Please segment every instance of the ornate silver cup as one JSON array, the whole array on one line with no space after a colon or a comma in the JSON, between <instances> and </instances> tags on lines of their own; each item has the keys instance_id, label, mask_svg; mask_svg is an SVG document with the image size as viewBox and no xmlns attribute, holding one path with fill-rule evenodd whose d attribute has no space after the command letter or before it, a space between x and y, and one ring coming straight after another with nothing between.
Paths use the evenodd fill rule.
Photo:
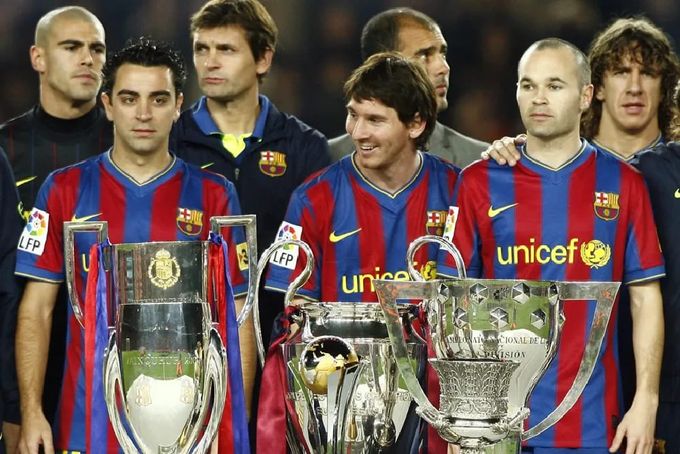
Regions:
<instances>
[{"instance_id":1,"label":"ornate silver cup","mask_svg":"<svg viewBox=\"0 0 680 454\"><path fill-rule=\"evenodd\" d=\"M281 345L286 370L286 387L287 435L289 448L296 453L359 453L406 452L406 446L419 441L419 425L408 389L399 377L396 361L391 351L386 322L378 303L318 302L307 302L300 305L292 320L299 328ZM271 245L261 256L258 266L258 280L272 255L281 247L290 244L300 247L307 255L307 266L289 287L285 296L286 306L290 306L293 295L307 280L313 267L313 256L308 244L297 240L281 240ZM413 367L423 366L426 356L426 345L414 330L410 330L405 339L406 360ZM414 316L414 305L401 304L395 309L411 328L410 321ZM259 340L260 359L264 362L264 348Z\"/></svg>"},{"instance_id":2,"label":"ornate silver cup","mask_svg":"<svg viewBox=\"0 0 680 454\"><path fill-rule=\"evenodd\" d=\"M101 255L108 284L108 347L104 355L103 384L108 415L120 444L126 453L206 453L217 431L224 407L227 387L227 357L217 326L216 305L218 290L215 277L224 271L210 257L210 241L177 241L117 244L105 246ZM74 241L76 232L97 232L100 243L107 238L107 222L70 222L64 224L67 280L74 313L82 324L84 319L82 305L74 284ZM255 216L211 217L211 231L218 236L224 226L246 226L246 241L249 257L256 257ZM239 326L245 319L254 303L256 292L255 281L250 278L247 301L238 318ZM251 259L248 265L252 277L256 272L255 261Z\"/></svg>"},{"instance_id":3,"label":"ornate silver cup","mask_svg":"<svg viewBox=\"0 0 680 454\"><path fill-rule=\"evenodd\" d=\"M513 453L518 452L520 440L536 436L554 424L574 405L592 374L609 319L619 283L572 282L544 282L513 280L454 279L422 282L373 281L385 316L393 350L403 379L418 406L417 412L449 443L458 444L464 453L498 452ZM575 381L562 401L550 415L530 429L524 430L522 425L529 412L527 407L529 395L555 355L563 322L562 305L569 300L596 300L597 304L584 354ZM439 378L441 392L439 410L432 405L420 384L412 366L398 310L397 300L419 300L426 313L436 357L428 359ZM414 240L409 249L409 261L420 245L430 241L443 242L439 237ZM464 276L461 263L457 263L459 275ZM411 275L417 274L409 263ZM449 242L447 249L454 248Z\"/></svg>"}]
</instances>

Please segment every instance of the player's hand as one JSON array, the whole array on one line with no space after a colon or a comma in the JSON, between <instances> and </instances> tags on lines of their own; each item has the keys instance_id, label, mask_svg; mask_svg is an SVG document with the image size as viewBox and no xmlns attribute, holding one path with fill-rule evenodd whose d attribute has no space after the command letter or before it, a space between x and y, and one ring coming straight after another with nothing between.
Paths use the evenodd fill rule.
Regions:
<instances>
[{"instance_id":1,"label":"player's hand","mask_svg":"<svg viewBox=\"0 0 680 454\"><path fill-rule=\"evenodd\" d=\"M448 444L447 453L448 454L459 454L460 452L460 447L457 445L452 444Z\"/></svg>"},{"instance_id":2,"label":"player's hand","mask_svg":"<svg viewBox=\"0 0 680 454\"><path fill-rule=\"evenodd\" d=\"M656 406L651 398L640 398L636 395L633 404L618 426L612 444L609 449L610 452L617 452L625 437L626 441L625 454L651 454L653 449L656 411Z\"/></svg>"},{"instance_id":3,"label":"player's hand","mask_svg":"<svg viewBox=\"0 0 680 454\"><path fill-rule=\"evenodd\" d=\"M526 135L522 134L515 137L504 137L500 140L496 140L483 152L481 154L482 159L486 160L491 159L495 160L498 164L503 165L507 164L510 166L514 166L520 158L521 156L516 147L526 142Z\"/></svg>"},{"instance_id":4,"label":"player's hand","mask_svg":"<svg viewBox=\"0 0 680 454\"><path fill-rule=\"evenodd\" d=\"M28 412L22 415L22 423L18 449L19 454L39 454L39 445L42 445L45 454L54 454L52 434L51 428L42 411L38 410L33 412Z\"/></svg>"},{"instance_id":5,"label":"player's hand","mask_svg":"<svg viewBox=\"0 0 680 454\"><path fill-rule=\"evenodd\" d=\"M7 422L2 422L2 441L4 441L7 454L14 454L19 451L17 451L20 434L21 427L20 425Z\"/></svg>"}]
</instances>

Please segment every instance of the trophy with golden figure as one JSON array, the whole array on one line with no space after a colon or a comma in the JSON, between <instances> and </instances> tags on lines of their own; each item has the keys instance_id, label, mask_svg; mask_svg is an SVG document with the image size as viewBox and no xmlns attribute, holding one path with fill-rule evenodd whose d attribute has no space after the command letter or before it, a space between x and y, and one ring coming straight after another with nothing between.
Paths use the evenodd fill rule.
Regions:
<instances>
[{"instance_id":1,"label":"trophy with golden figure","mask_svg":"<svg viewBox=\"0 0 680 454\"><path fill-rule=\"evenodd\" d=\"M287 239L275 242L261 255L258 267L258 281L269 260L280 248L292 245L299 247L307 256L306 267L289 286L285 298L289 322L297 327L277 348L276 354L282 355L283 396L275 396L285 401L286 433L288 448L295 453L367 453L404 452L420 439L420 425L408 389L400 378L395 359L391 352L386 322L378 302L305 302L294 308L292 301L296 291L304 285L312 272L314 256L308 245L298 240ZM426 357L426 345L417 332L412 329L405 340L407 360L414 366L423 365ZM253 313L258 339L258 350L260 359L264 364L265 354L256 308ZM400 304L396 309L400 317L410 321L415 315L412 304Z\"/></svg>"}]
</instances>

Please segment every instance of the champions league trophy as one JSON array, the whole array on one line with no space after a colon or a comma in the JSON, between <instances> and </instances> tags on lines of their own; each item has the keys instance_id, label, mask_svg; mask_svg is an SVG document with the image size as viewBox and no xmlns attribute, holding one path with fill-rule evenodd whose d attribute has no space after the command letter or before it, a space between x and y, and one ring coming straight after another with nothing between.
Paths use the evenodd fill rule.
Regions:
<instances>
[{"instance_id":1,"label":"champions league trophy","mask_svg":"<svg viewBox=\"0 0 680 454\"><path fill-rule=\"evenodd\" d=\"M90 271L103 264L108 293L104 299L109 313L106 352L104 356L103 386L108 414L119 442L125 453L206 453L216 433L224 410L227 387L227 358L216 319L224 316L218 306L219 295L224 289L225 281L218 283L218 275L225 277L224 263L226 255L217 260L212 240L135 243L104 245L98 263L90 263ZM84 314L75 286L74 257L75 232L97 232L99 244L108 239L107 222L66 222L64 228L67 283L74 313L81 325L88 326L83 316L94 317L91 313ZM211 233L218 239L222 227L242 225L246 227L246 245L248 257L257 257L255 215L211 217ZM247 302L238 318L238 326L247 318L257 292L253 277L256 271L254 259L247 262L250 275ZM217 256L222 254L222 248L217 245Z\"/></svg>"},{"instance_id":2,"label":"champions league trophy","mask_svg":"<svg viewBox=\"0 0 680 454\"><path fill-rule=\"evenodd\" d=\"M378 280L374 283L385 317L391 343L402 378L418 406L417 411L447 442L459 445L463 454L491 452L513 454L519 451L520 441L534 437L555 424L576 402L592 374L606 330L619 283L571 282L541 282L535 281L466 279L460 255L453 245L440 237L426 236L411 242L408 253L408 268L412 277L417 278L418 274L413 265L414 252L425 243L436 242L454 256L460 279L422 282ZM527 430L523 430L523 421L529 415L528 404L529 395L555 355L559 343L562 323L570 323L562 316L562 306L569 300L597 300L596 306L585 351L575 380L562 401L544 420ZM413 369L409 348L404 338L397 300L419 300L426 313L436 357L427 359L438 374L441 391L439 410L431 404Z\"/></svg>"},{"instance_id":3,"label":"champions league trophy","mask_svg":"<svg viewBox=\"0 0 680 454\"><path fill-rule=\"evenodd\" d=\"M287 438L289 449L295 453L321 453L325 454L358 453L404 452L408 444L419 441L419 426L410 395L399 375L396 362L391 352L386 323L378 303L321 302L305 302L290 319L300 328L281 344L286 380L286 398ZM301 274L289 285L284 302L288 308L296 292L308 279L312 271L314 258L309 245L298 240L289 239L275 242L261 256L258 266L257 283L271 256L278 250L292 245L301 248L307 256L307 263ZM416 367L425 363L426 343L412 330L405 340L405 361ZM260 361L264 363L264 350L256 307L254 317ZM401 304L394 307L398 314L406 319L412 316L413 305Z\"/></svg>"}]
</instances>

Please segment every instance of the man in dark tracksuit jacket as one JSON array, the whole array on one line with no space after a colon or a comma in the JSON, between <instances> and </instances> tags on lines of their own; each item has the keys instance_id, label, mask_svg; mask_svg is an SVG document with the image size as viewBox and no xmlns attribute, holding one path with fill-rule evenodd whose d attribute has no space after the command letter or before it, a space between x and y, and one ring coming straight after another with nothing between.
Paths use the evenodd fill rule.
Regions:
<instances>
[{"instance_id":1,"label":"man in dark tracksuit jacket","mask_svg":"<svg viewBox=\"0 0 680 454\"><path fill-rule=\"evenodd\" d=\"M222 136L206 108L206 98L202 98L188 110L184 111L173 129L171 147L182 159L223 175L233 182L236 187L243 214L257 214L257 236L259 253L274 241L279 225L283 219L290 195L308 176L328 165L330 161L326 139L322 134L291 115L279 111L266 96L259 95L260 111L252 136L245 139L245 150L235 158L223 149Z\"/></svg>"}]
</instances>

